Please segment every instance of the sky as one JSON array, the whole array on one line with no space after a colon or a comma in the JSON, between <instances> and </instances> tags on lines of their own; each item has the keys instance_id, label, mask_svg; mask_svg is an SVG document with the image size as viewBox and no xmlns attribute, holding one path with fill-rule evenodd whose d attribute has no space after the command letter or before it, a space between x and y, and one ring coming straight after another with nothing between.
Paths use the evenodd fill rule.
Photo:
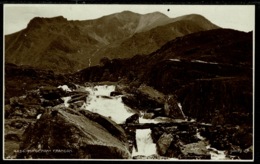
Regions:
<instances>
[{"instance_id":1,"label":"sky","mask_svg":"<svg viewBox=\"0 0 260 164\"><path fill-rule=\"evenodd\" d=\"M247 32L254 30L255 24L255 9L254 5L168 5L170 4L164 5L128 5L106 4L80 4L82 5L74 4L18 4L4 4L4 34L10 34L21 30L25 28L31 19L35 17L48 17L62 16L70 20L86 20L99 18L103 16L127 10L141 14L144 14L158 11L172 18L189 14L199 14L203 16L209 20L213 23L223 28L229 28Z\"/></svg>"}]
</instances>

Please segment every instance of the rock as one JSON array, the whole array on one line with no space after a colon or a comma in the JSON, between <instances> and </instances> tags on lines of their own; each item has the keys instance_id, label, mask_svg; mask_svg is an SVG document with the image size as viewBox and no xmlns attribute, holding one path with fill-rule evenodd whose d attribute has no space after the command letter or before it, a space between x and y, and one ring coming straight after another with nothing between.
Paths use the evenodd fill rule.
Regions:
<instances>
[{"instance_id":1,"label":"rock","mask_svg":"<svg viewBox=\"0 0 260 164\"><path fill-rule=\"evenodd\" d=\"M42 103L43 108L44 107L49 107L47 106L53 107L62 103L63 103L63 100L59 98L58 99L48 100L43 100Z\"/></svg>"},{"instance_id":2,"label":"rock","mask_svg":"<svg viewBox=\"0 0 260 164\"><path fill-rule=\"evenodd\" d=\"M122 93L120 92L114 91L110 93L110 96L115 96L122 95Z\"/></svg>"},{"instance_id":3,"label":"rock","mask_svg":"<svg viewBox=\"0 0 260 164\"><path fill-rule=\"evenodd\" d=\"M137 88L135 87L132 88L124 86L116 86L117 92L123 93L126 96L122 97L122 99L123 103L131 108L136 110L139 111L152 111L157 108L163 108L164 100L164 95L151 87L150 87L143 84L141 86Z\"/></svg>"},{"instance_id":4,"label":"rock","mask_svg":"<svg viewBox=\"0 0 260 164\"><path fill-rule=\"evenodd\" d=\"M83 93L78 93L74 95L72 95L70 101L69 99L68 103L72 103L78 101L82 101L80 100L85 101L86 101L86 99L88 95L88 93L81 92Z\"/></svg>"},{"instance_id":5,"label":"rock","mask_svg":"<svg viewBox=\"0 0 260 164\"><path fill-rule=\"evenodd\" d=\"M141 155L133 156L133 159L150 159L161 160L165 160L170 158L162 156L155 154L147 156Z\"/></svg>"},{"instance_id":6,"label":"rock","mask_svg":"<svg viewBox=\"0 0 260 164\"><path fill-rule=\"evenodd\" d=\"M79 100L81 101L77 101L70 104L70 108L75 109L77 109L81 107L85 104L85 101Z\"/></svg>"},{"instance_id":7,"label":"rock","mask_svg":"<svg viewBox=\"0 0 260 164\"><path fill-rule=\"evenodd\" d=\"M123 128L115 123L115 122L99 114L90 112L91 111L85 110L79 110L79 113L83 114L84 116L93 121L98 123L99 124L114 136L124 143L128 142L127 141L127 137L125 133Z\"/></svg>"},{"instance_id":8,"label":"rock","mask_svg":"<svg viewBox=\"0 0 260 164\"><path fill-rule=\"evenodd\" d=\"M147 113L145 112L143 116L144 119L152 119L156 116L155 115L154 113Z\"/></svg>"},{"instance_id":9,"label":"rock","mask_svg":"<svg viewBox=\"0 0 260 164\"><path fill-rule=\"evenodd\" d=\"M133 114L133 115L127 118L125 122L125 124L132 123L139 123L139 115L137 114Z\"/></svg>"},{"instance_id":10,"label":"rock","mask_svg":"<svg viewBox=\"0 0 260 164\"><path fill-rule=\"evenodd\" d=\"M16 119L12 121L10 125L13 127L15 127L17 129L21 129L23 127L27 127L29 123L27 121L23 120L16 120Z\"/></svg>"},{"instance_id":11,"label":"rock","mask_svg":"<svg viewBox=\"0 0 260 164\"><path fill-rule=\"evenodd\" d=\"M176 99L175 99L173 95L168 95L170 96L166 97L166 101L164 105L164 114L168 117L178 119L185 119L185 116L182 110L178 105L178 103Z\"/></svg>"},{"instance_id":12,"label":"rock","mask_svg":"<svg viewBox=\"0 0 260 164\"><path fill-rule=\"evenodd\" d=\"M125 123L126 127L125 125L124 129L126 133L129 145L129 150L132 154L133 146L137 152L138 150L136 139L136 128L134 127L128 127L127 124L131 124L133 123L138 124L139 122L139 115L137 114L133 114L133 115L126 119Z\"/></svg>"},{"instance_id":13,"label":"rock","mask_svg":"<svg viewBox=\"0 0 260 164\"><path fill-rule=\"evenodd\" d=\"M151 130L151 136L154 143L156 143L159 139L161 135L165 132L164 128L159 126L155 126L157 127L152 127Z\"/></svg>"},{"instance_id":14,"label":"rock","mask_svg":"<svg viewBox=\"0 0 260 164\"><path fill-rule=\"evenodd\" d=\"M16 141L17 142L21 141L21 136L17 135L19 134L14 133L10 133L5 135L5 140L10 140L8 141L12 140L10 141Z\"/></svg>"},{"instance_id":15,"label":"rock","mask_svg":"<svg viewBox=\"0 0 260 164\"><path fill-rule=\"evenodd\" d=\"M62 158L70 159L74 158L79 159L91 158L92 159L126 159L131 157L128 148L127 143L125 143L118 138L114 136L105 128L97 122L92 121L85 116L79 112L67 108L67 110L53 110L51 109L47 110L35 124L31 124L26 130L23 135L23 140L19 148L25 152L20 152L17 156L18 159L25 158L41 159L45 158L52 159L64 159Z\"/></svg>"},{"instance_id":16,"label":"rock","mask_svg":"<svg viewBox=\"0 0 260 164\"><path fill-rule=\"evenodd\" d=\"M11 114L13 111L11 105L5 105L4 109L5 117L6 118L8 118Z\"/></svg>"},{"instance_id":17,"label":"rock","mask_svg":"<svg viewBox=\"0 0 260 164\"><path fill-rule=\"evenodd\" d=\"M147 113L153 113L154 117L163 116L164 116L164 109L162 108L157 108L153 109L147 110Z\"/></svg>"},{"instance_id":18,"label":"rock","mask_svg":"<svg viewBox=\"0 0 260 164\"><path fill-rule=\"evenodd\" d=\"M184 113L188 116L191 116L198 119L196 121L212 123L216 125L232 124L235 125L243 124L245 123L252 127L252 89L252 78L245 78L240 76L238 77L229 77L223 78L221 77L205 79L197 80L195 82L188 85L182 100L182 105ZM243 90L243 92L240 91ZM248 113L248 115L245 114Z\"/></svg>"},{"instance_id":19,"label":"rock","mask_svg":"<svg viewBox=\"0 0 260 164\"><path fill-rule=\"evenodd\" d=\"M206 149L207 144L205 142L201 141L200 141L196 143L193 143L185 145L182 146L181 151L182 154L178 157L181 159L211 159L211 156L207 148Z\"/></svg>"},{"instance_id":20,"label":"rock","mask_svg":"<svg viewBox=\"0 0 260 164\"><path fill-rule=\"evenodd\" d=\"M156 143L157 150L158 154L164 156L166 153L171 144L171 143L173 140L173 136L171 134L163 133L159 139Z\"/></svg>"},{"instance_id":21,"label":"rock","mask_svg":"<svg viewBox=\"0 0 260 164\"><path fill-rule=\"evenodd\" d=\"M209 135L207 137L211 146L219 150L232 150L232 148L234 145L239 146L242 150L247 148L251 146L253 142L252 129L246 125L242 126L226 125L224 126L214 126L208 129L208 133Z\"/></svg>"},{"instance_id":22,"label":"rock","mask_svg":"<svg viewBox=\"0 0 260 164\"><path fill-rule=\"evenodd\" d=\"M112 97L108 96L101 95L100 97L106 99L112 99Z\"/></svg>"},{"instance_id":23,"label":"rock","mask_svg":"<svg viewBox=\"0 0 260 164\"><path fill-rule=\"evenodd\" d=\"M145 95L145 96L150 98L148 99L151 99L159 103L159 104L163 104L165 100L165 95L157 90L153 88L150 86L148 86L144 84L142 84L142 86L141 84L137 90L140 95Z\"/></svg>"},{"instance_id":24,"label":"rock","mask_svg":"<svg viewBox=\"0 0 260 164\"><path fill-rule=\"evenodd\" d=\"M250 148L244 149L242 154L240 154L240 158L243 159L253 159L253 146L248 147Z\"/></svg>"},{"instance_id":25,"label":"rock","mask_svg":"<svg viewBox=\"0 0 260 164\"><path fill-rule=\"evenodd\" d=\"M13 97L9 99L10 103L11 106L16 107L16 106L21 107L19 106L24 106L22 102L24 101L22 100L26 97L25 96L21 96L19 97Z\"/></svg>"},{"instance_id":26,"label":"rock","mask_svg":"<svg viewBox=\"0 0 260 164\"><path fill-rule=\"evenodd\" d=\"M242 154L243 150L238 146L234 145L233 144L229 150L228 149L228 154L234 156L240 156L238 155Z\"/></svg>"},{"instance_id":27,"label":"rock","mask_svg":"<svg viewBox=\"0 0 260 164\"><path fill-rule=\"evenodd\" d=\"M58 99L65 96L66 94L66 93L62 88L58 88L53 86L44 86L40 88L40 94L43 98L47 100L51 100Z\"/></svg>"},{"instance_id":28,"label":"rock","mask_svg":"<svg viewBox=\"0 0 260 164\"><path fill-rule=\"evenodd\" d=\"M123 96L122 98L122 102L126 105L132 109L138 110L142 110L138 107L141 107L139 106L140 102L133 96L128 96L130 95L127 96Z\"/></svg>"}]
</instances>

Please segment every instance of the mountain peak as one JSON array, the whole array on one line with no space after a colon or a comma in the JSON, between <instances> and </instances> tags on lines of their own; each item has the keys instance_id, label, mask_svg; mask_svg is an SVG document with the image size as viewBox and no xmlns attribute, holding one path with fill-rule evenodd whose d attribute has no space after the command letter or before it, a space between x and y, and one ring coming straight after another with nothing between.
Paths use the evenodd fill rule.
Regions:
<instances>
[{"instance_id":1,"label":"mountain peak","mask_svg":"<svg viewBox=\"0 0 260 164\"><path fill-rule=\"evenodd\" d=\"M145 16L152 16L161 17L170 18L168 16L162 13L157 11L158 12L154 12L145 14Z\"/></svg>"},{"instance_id":2,"label":"mountain peak","mask_svg":"<svg viewBox=\"0 0 260 164\"><path fill-rule=\"evenodd\" d=\"M67 19L62 16L57 16L55 17L48 18L46 17L34 17L34 18L29 21L31 22L29 22L27 27L30 28L34 27L38 27L46 23L52 23L67 22Z\"/></svg>"}]
</instances>

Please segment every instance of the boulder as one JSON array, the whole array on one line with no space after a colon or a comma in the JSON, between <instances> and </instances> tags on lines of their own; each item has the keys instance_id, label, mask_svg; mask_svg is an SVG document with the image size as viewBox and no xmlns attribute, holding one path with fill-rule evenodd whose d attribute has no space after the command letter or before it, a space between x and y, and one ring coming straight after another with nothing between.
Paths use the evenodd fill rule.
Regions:
<instances>
[{"instance_id":1,"label":"boulder","mask_svg":"<svg viewBox=\"0 0 260 164\"><path fill-rule=\"evenodd\" d=\"M41 106L35 105L37 106L32 106L16 107L10 107L12 108L8 111L9 112L8 115L7 119L8 118L27 118L32 119L36 118L37 115L44 112L44 108Z\"/></svg>"},{"instance_id":2,"label":"boulder","mask_svg":"<svg viewBox=\"0 0 260 164\"><path fill-rule=\"evenodd\" d=\"M164 114L168 117L176 119L185 119L185 116L182 110L179 106L177 101L174 97L173 95L170 95L166 97L166 100L164 106Z\"/></svg>"},{"instance_id":3,"label":"boulder","mask_svg":"<svg viewBox=\"0 0 260 164\"><path fill-rule=\"evenodd\" d=\"M81 101L77 101L70 104L70 108L75 109L81 108L85 103L85 101L79 100Z\"/></svg>"},{"instance_id":4,"label":"boulder","mask_svg":"<svg viewBox=\"0 0 260 164\"><path fill-rule=\"evenodd\" d=\"M110 96L115 96L122 95L122 93L120 92L114 91L110 93Z\"/></svg>"},{"instance_id":5,"label":"boulder","mask_svg":"<svg viewBox=\"0 0 260 164\"><path fill-rule=\"evenodd\" d=\"M110 119L107 118L97 113L94 113L87 110L79 110L79 113L83 114L86 117L92 121L97 122L99 124L114 136L124 143L128 142L127 141L127 138L126 133L125 133L123 128L115 123L115 122Z\"/></svg>"},{"instance_id":6,"label":"boulder","mask_svg":"<svg viewBox=\"0 0 260 164\"><path fill-rule=\"evenodd\" d=\"M200 141L196 143L192 143L184 145L181 148L181 152L182 154L178 157L181 159L211 159L211 156L208 149L206 148L207 144L205 142L201 141Z\"/></svg>"},{"instance_id":7,"label":"boulder","mask_svg":"<svg viewBox=\"0 0 260 164\"><path fill-rule=\"evenodd\" d=\"M15 107L16 106L20 106L18 107L23 106L24 106L23 103L23 99L27 96L22 96L18 97L13 97L9 99L10 103L11 106Z\"/></svg>"},{"instance_id":8,"label":"boulder","mask_svg":"<svg viewBox=\"0 0 260 164\"><path fill-rule=\"evenodd\" d=\"M248 148L243 150L243 153L240 154L240 158L243 159L253 159L253 146L252 146L248 147Z\"/></svg>"},{"instance_id":9,"label":"boulder","mask_svg":"<svg viewBox=\"0 0 260 164\"><path fill-rule=\"evenodd\" d=\"M125 130L127 137L127 138L129 145L129 150L132 154L133 146L137 152L138 150L136 139L136 128L134 127L129 127L126 125L130 124L135 123L133 124L138 124L139 122L139 115L137 114L133 114L133 115L126 119L125 124L124 130Z\"/></svg>"},{"instance_id":10,"label":"boulder","mask_svg":"<svg viewBox=\"0 0 260 164\"><path fill-rule=\"evenodd\" d=\"M48 106L53 107L62 103L63 103L63 100L61 98L57 98L59 99L47 100L43 99L42 102L42 106L45 107L50 107Z\"/></svg>"},{"instance_id":11,"label":"boulder","mask_svg":"<svg viewBox=\"0 0 260 164\"><path fill-rule=\"evenodd\" d=\"M143 116L144 119L153 119L155 116L155 114L151 112L147 112L149 113L145 112Z\"/></svg>"},{"instance_id":12,"label":"boulder","mask_svg":"<svg viewBox=\"0 0 260 164\"><path fill-rule=\"evenodd\" d=\"M170 158L162 156L155 154L152 155L147 156L141 155L133 156L133 159L141 159L146 160L144 159L149 159L152 160L150 159L161 160L165 160Z\"/></svg>"},{"instance_id":13,"label":"boulder","mask_svg":"<svg viewBox=\"0 0 260 164\"><path fill-rule=\"evenodd\" d=\"M151 130L151 136L154 143L156 143L158 141L160 137L165 131L164 127L158 126L154 126L156 127L152 127Z\"/></svg>"},{"instance_id":14,"label":"boulder","mask_svg":"<svg viewBox=\"0 0 260 164\"><path fill-rule=\"evenodd\" d=\"M48 100L52 100L60 98L65 96L66 94L66 93L62 88L58 88L53 86L42 86L40 89L40 94L44 99Z\"/></svg>"},{"instance_id":15,"label":"boulder","mask_svg":"<svg viewBox=\"0 0 260 164\"><path fill-rule=\"evenodd\" d=\"M125 122L125 124L132 123L139 123L139 115L137 114L133 114L133 115L127 118Z\"/></svg>"},{"instance_id":16,"label":"boulder","mask_svg":"<svg viewBox=\"0 0 260 164\"><path fill-rule=\"evenodd\" d=\"M172 141L173 141L173 136L171 134L163 133L159 139L156 144L158 154L163 156L164 155L165 155L167 151L170 146Z\"/></svg>"},{"instance_id":17,"label":"boulder","mask_svg":"<svg viewBox=\"0 0 260 164\"><path fill-rule=\"evenodd\" d=\"M70 100L68 100L68 103L72 103L78 101L86 101L86 99L88 95L89 94L84 92L80 93L79 91L79 93L72 95Z\"/></svg>"},{"instance_id":18,"label":"boulder","mask_svg":"<svg viewBox=\"0 0 260 164\"><path fill-rule=\"evenodd\" d=\"M24 151L18 153L17 157L18 159L22 158L45 159L45 158L52 159L73 159L71 158L80 159L90 158L93 159L126 159L131 157L128 148L128 143L123 142L118 138L114 136L105 128L100 124L91 120L79 112L68 108L65 110L58 110L48 109L35 124L31 124L24 133L20 149Z\"/></svg>"},{"instance_id":19,"label":"boulder","mask_svg":"<svg viewBox=\"0 0 260 164\"><path fill-rule=\"evenodd\" d=\"M10 124L12 128L13 127L17 129L21 129L22 127L26 127L30 124L28 122L22 119L16 119L12 120Z\"/></svg>"},{"instance_id":20,"label":"boulder","mask_svg":"<svg viewBox=\"0 0 260 164\"><path fill-rule=\"evenodd\" d=\"M5 105L4 110L5 118L7 118L11 115L12 111L13 113L11 105L7 104L9 105Z\"/></svg>"}]
</instances>

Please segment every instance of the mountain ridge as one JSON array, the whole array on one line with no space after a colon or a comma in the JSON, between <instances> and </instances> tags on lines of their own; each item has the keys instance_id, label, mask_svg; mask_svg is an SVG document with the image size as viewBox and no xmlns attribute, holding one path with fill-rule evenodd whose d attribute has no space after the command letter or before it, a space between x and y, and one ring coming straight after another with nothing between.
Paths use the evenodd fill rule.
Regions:
<instances>
[{"instance_id":1,"label":"mountain ridge","mask_svg":"<svg viewBox=\"0 0 260 164\"><path fill-rule=\"evenodd\" d=\"M44 18L36 17L29 22L27 28L13 34L5 36L5 61L11 63L18 65L29 65L38 68L45 69L49 69L59 73L71 73L90 66L98 65L100 60L104 57L113 58L118 57L127 58L136 55L137 53L148 54L156 50L169 41L177 37L185 35L190 33L212 29L220 27L213 24L203 17L196 15L189 15L185 17L170 18L163 14L158 12L145 14L140 14L128 11L112 14L97 19L81 21L69 20L61 16L50 18ZM173 23L180 25L174 27Z\"/></svg>"}]
</instances>

